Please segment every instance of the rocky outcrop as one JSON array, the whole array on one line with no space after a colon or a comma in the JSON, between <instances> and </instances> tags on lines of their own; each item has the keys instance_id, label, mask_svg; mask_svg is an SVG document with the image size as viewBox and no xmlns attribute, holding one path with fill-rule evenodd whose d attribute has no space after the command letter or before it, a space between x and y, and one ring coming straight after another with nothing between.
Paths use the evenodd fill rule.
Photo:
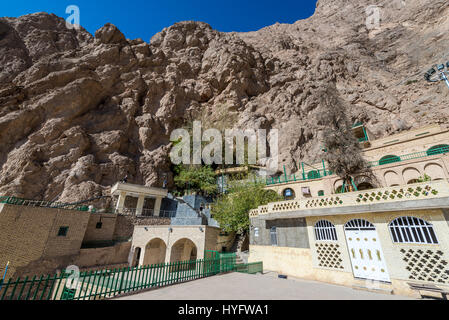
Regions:
<instances>
[{"instance_id":1,"label":"rocky outcrop","mask_svg":"<svg viewBox=\"0 0 449 320\"><path fill-rule=\"evenodd\" d=\"M444 0L426 2L415 0L384 2L382 10L381 30L367 30L365 10L371 1L319 0L314 17L291 24L277 24L255 32L243 33L222 33L201 22L181 22L163 30L147 43L139 39L129 40L113 25L107 24L92 36L84 30L67 29L63 19L42 12L17 18L0 18L0 193L22 197L72 202L106 194L110 186L127 174L132 182L161 187L164 174L170 174L170 163L168 158L170 132L195 119L207 120L208 126L280 129L280 166L286 165L289 171L294 171L294 160L314 161L320 158L320 140L324 127L316 123L319 102L318 95L319 89L331 83L348 106L348 115L352 121L363 121L378 137L431 123L447 124L449 111L447 106L449 91L442 85L431 85L424 81L423 74L432 64L449 59L446 46L449 35L449 3Z\"/></svg>"}]
</instances>

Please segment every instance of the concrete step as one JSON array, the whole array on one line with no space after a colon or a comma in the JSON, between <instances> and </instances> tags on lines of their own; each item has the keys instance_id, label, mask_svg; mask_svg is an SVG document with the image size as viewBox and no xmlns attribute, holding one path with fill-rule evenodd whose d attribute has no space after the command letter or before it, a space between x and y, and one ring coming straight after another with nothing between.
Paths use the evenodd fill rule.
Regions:
<instances>
[{"instance_id":1,"label":"concrete step","mask_svg":"<svg viewBox=\"0 0 449 320\"><path fill-rule=\"evenodd\" d=\"M377 293L381 293L391 295L395 294L394 293L392 285L388 283L376 281L372 281L358 280L352 287L353 289Z\"/></svg>"}]
</instances>

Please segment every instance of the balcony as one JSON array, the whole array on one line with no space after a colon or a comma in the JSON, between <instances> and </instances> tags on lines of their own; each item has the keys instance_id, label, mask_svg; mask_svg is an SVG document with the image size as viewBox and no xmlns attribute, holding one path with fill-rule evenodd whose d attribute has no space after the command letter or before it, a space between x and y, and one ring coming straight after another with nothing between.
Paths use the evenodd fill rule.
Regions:
<instances>
[{"instance_id":1,"label":"balcony","mask_svg":"<svg viewBox=\"0 0 449 320\"><path fill-rule=\"evenodd\" d=\"M395 187L382 188L365 191L361 191L349 193L298 200L285 201L272 203L249 212L251 218L274 215L278 218L282 218L283 215L287 216L292 213L300 213L295 216L307 216L314 215L315 209L318 215L331 215L339 213L347 214L360 212L364 211L369 212L376 212L377 209L383 210L387 207L400 209L403 208L412 209L403 204L405 202L415 200L425 200L432 199L432 203L427 204L428 208L441 206L442 204L449 208L449 182L445 181L435 181ZM360 211L361 206L367 207ZM374 207L379 204L384 206ZM435 201L440 198L443 201ZM334 210L338 208L342 208L342 210ZM384 204L394 204L385 206Z\"/></svg>"},{"instance_id":2,"label":"balcony","mask_svg":"<svg viewBox=\"0 0 449 320\"><path fill-rule=\"evenodd\" d=\"M164 218L171 218L169 219L176 217L176 211L171 211L159 210L159 215L156 215L154 209L141 209L141 213L137 213L140 211L136 208L123 208L122 212L120 214L125 215L129 215L141 217L145 217ZM118 210L116 210L115 214L118 214Z\"/></svg>"}]
</instances>

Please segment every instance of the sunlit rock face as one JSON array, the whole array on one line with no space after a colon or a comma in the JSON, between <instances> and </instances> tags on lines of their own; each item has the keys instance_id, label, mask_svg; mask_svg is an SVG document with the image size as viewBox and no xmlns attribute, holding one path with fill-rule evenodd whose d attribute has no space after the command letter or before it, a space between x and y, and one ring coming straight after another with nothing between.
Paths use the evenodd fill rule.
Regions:
<instances>
[{"instance_id":1,"label":"sunlit rock face","mask_svg":"<svg viewBox=\"0 0 449 320\"><path fill-rule=\"evenodd\" d=\"M449 60L447 45L449 38L449 3L445 0L422 1L416 0L386 1L380 8L380 24L373 29L372 11L366 9L377 1L319 0L315 16L292 24L277 24L258 31L246 33L222 33L201 22L181 22L163 30L148 42L127 39L114 25L107 24L92 36L84 30L67 29L64 19L44 13L39 13L16 18L0 18L0 194L39 199L66 201L82 200L108 193L109 186L127 175L132 182L152 186L162 186L164 174L170 172L169 139L172 131L196 119L202 119L207 127L224 127L279 129L280 169L285 165L288 171L294 171L294 160L314 161L320 158L320 138L325 126L317 123L317 113L322 111L317 94L323 86L333 85L347 105L347 113L352 122L362 121L379 137L432 123L448 124L449 90L442 84L428 84L422 75L435 63Z\"/></svg>"}]
</instances>

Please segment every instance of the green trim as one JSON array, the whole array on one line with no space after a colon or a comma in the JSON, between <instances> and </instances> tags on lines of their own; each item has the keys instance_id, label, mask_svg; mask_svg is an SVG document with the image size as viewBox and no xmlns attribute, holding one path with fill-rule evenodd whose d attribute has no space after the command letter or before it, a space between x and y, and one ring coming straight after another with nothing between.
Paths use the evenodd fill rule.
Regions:
<instances>
[{"instance_id":1,"label":"green trim","mask_svg":"<svg viewBox=\"0 0 449 320\"><path fill-rule=\"evenodd\" d=\"M215 257L198 260L184 261L138 267L109 270L107 269L80 273L78 280L74 282L76 289L66 287L68 279L73 275L69 272L63 271L59 274L28 278L23 279L17 278L16 282L9 279L0 289L0 300L97 300L111 298L126 293L138 292L153 287L161 287L212 276L222 273L238 271L252 274L263 271L263 263L256 263L236 265L236 253L220 253L216 251L206 251L204 256L211 256Z\"/></svg>"},{"instance_id":2,"label":"green trim","mask_svg":"<svg viewBox=\"0 0 449 320\"><path fill-rule=\"evenodd\" d=\"M401 141L398 139L396 140L384 143L383 145L386 145L395 143Z\"/></svg>"}]
</instances>

